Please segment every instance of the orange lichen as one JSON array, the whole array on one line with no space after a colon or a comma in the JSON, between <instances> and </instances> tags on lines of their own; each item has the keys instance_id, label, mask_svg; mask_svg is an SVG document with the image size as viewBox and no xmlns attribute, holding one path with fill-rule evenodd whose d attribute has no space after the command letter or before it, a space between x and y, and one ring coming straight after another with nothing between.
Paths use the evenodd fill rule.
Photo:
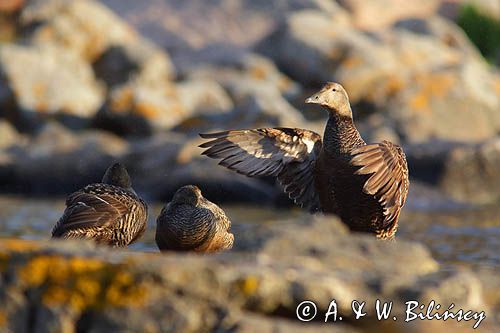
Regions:
<instances>
[{"instance_id":1,"label":"orange lichen","mask_svg":"<svg viewBox=\"0 0 500 333\"><path fill-rule=\"evenodd\" d=\"M352 57L348 57L342 61L341 65L347 69L351 69L360 65L364 62L362 58L355 56L350 56Z\"/></svg>"},{"instance_id":2,"label":"orange lichen","mask_svg":"<svg viewBox=\"0 0 500 333\"><path fill-rule=\"evenodd\" d=\"M141 306L146 299L146 289L144 285L137 281L136 277L126 270L128 266L107 264L97 259L77 257L73 258L66 258L53 255L40 255L30 260L18 270L19 282L30 288L42 288L42 302L49 306L68 306L76 310L81 311L86 308L96 308L110 306Z\"/></svg>"},{"instance_id":3,"label":"orange lichen","mask_svg":"<svg viewBox=\"0 0 500 333\"><path fill-rule=\"evenodd\" d=\"M36 250L40 248L40 246L37 242L33 241L16 239L2 239L0 242L0 249L11 252L26 252Z\"/></svg>"},{"instance_id":4,"label":"orange lichen","mask_svg":"<svg viewBox=\"0 0 500 333\"><path fill-rule=\"evenodd\" d=\"M267 75L266 76L266 71L264 68L260 67L255 67L251 69L250 74L252 77L257 79L261 80L265 79Z\"/></svg>"},{"instance_id":5,"label":"orange lichen","mask_svg":"<svg viewBox=\"0 0 500 333\"><path fill-rule=\"evenodd\" d=\"M427 95L423 93L419 93L415 95L410 99L409 104L412 109L421 110L425 110L429 108L429 99Z\"/></svg>"},{"instance_id":6,"label":"orange lichen","mask_svg":"<svg viewBox=\"0 0 500 333\"><path fill-rule=\"evenodd\" d=\"M442 98L448 95L455 83L456 79L453 73L447 72L441 72L443 73L421 74L417 74L414 78L415 84L418 88L417 92L409 99L409 105L414 109L422 111L430 111L430 101L434 98Z\"/></svg>"},{"instance_id":7,"label":"orange lichen","mask_svg":"<svg viewBox=\"0 0 500 333\"><path fill-rule=\"evenodd\" d=\"M247 276L247 277L239 281L237 285L239 290L245 295L248 296L254 294L257 289L258 289L259 281L257 277L253 276Z\"/></svg>"},{"instance_id":8,"label":"orange lichen","mask_svg":"<svg viewBox=\"0 0 500 333\"><path fill-rule=\"evenodd\" d=\"M6 313L2 310L0 310L0 327L5 326L7 323L7 317Z\"/></svg>"},{"instance_id":9,"label":"orange lichen","mask_svg":"<svg viewBox=\"0 0 500 333\"><path fill-rule=\"evenodd\" d=\"M140 115L148 119L152 119L157 118L160 113L161 113L161 109L154 105L146 102L138 102L135 106L135 112Z\"/></svg>"},{"instance_id":10,"label":"orange lichen","mask_svg":"<svg viewBox=\"0 0 500 333\"><path fill-rule=\"evenodd\" d=\"M110 105L110 109L114 112L118 113L123 112L130 110L133 104L134 97L132 89L131 89L127 87L113 94L111 100Z\"/></svg>"}]
</instances>

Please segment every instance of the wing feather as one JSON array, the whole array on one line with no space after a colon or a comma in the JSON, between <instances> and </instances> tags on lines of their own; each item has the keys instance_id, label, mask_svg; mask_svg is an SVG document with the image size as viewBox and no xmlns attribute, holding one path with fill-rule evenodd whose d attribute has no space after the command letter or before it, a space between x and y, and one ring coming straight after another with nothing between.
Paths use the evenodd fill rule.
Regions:
<instances>
[{"instance_id":1,"label":"wing feather","mask_svg":"<svg viewBox=\"0 0 500 333\"><path fill-rule=\"evenodd\" d=\"M363 189L365 193L375 196L382 206L385 218L383 227L388 230L395 228L401 209L405 205L409 184L409 179L408 168L405 155L401 147L385 140L380 143L366 145L353 150L352 155L351 164L361 167L356 172L356 174L363 175L371 175L365 183Z\"/></svg>"},{"instance_id":2,"label":"wing feather","mask_svg":"<svg viewBox=\"0 0 500 333\"><path fill-rule=\"evenodd\" d=\"M287 128L262 128L258 129L234 130L199 135L203 138L211 140L200 145L201 148L207 148L201 154L216 159L220 159L219 164L237 172L249 176L276 176L290 198L300 205L313 210L319 209L319 201L314 186L314 167L322 145L321 136L314 132L301 129Z\"/></svg>"}]
</instances>

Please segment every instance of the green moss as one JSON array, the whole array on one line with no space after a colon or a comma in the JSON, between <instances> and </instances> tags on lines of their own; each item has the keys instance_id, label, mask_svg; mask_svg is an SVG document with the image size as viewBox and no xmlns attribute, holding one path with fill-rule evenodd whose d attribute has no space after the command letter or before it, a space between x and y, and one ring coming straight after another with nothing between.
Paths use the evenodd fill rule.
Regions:
<instances>
[{"instance_id":1,"label":"green moss","mask_svg":"<svg viewBox=\"0 0 500 333\"><path fill-rule=\"evenodd\" d=\"M500 20L496 20L489 16L483 14L472 5L464 5L461 9L457 21L458 25L462 28L474 44L475 44L486 59L491 62L500 65Z\"/></svg>"}]
</instances>

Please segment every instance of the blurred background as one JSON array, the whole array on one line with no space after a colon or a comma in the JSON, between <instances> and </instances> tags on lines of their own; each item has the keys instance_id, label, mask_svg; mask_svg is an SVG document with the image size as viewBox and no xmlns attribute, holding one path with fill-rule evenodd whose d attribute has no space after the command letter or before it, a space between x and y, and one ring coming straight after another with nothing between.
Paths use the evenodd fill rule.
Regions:
<instances>
[{"instance_id":1,"label":"blurred background","mask_svg":"<svg viewBox=\"0 0 500 333\"><path fill-rule=\"evenodd\" d=\"M207 198L223 205L235 225L277 223L289 216L304 214L289 202L273 179L250 179L217 166L216 161L200 156L198 133L217 130L275 126L300 127L322 133L327 114L302 102L326 81L340 81L350 94L356 124L367 142L385 139L401 144L407 153L411 177L410 194L400 222L400 238L423 241L441 263L500 266L500 1L496 0L265 0L160 0L46 1L0 0L0 236L45 239L64 209L64 196L89 183L99 181L107 166L115 160L125 163L130 172L136 191L152 204L149 232L137 248L155 250L152 240L157 212L180 185L198 184Z\"/></svg>"}]
</instances>

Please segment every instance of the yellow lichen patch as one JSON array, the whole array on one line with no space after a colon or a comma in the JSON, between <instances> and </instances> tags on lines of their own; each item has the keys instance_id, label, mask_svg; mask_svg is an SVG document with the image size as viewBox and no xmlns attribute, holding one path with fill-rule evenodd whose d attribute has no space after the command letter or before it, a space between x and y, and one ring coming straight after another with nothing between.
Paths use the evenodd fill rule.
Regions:
<instances>
[{"instance_id":1,"label":"yellow lichen patch","mask_svg":"<svg viewBox=\"0 0 500 333\"><path fill-rule=\"evenodd\" d=\"M495 85L494 83L495 89L497 94L500 95L500 78L496 80Z\"/></svg>"},{"instance_id":2,"label":"yellow lichen patch","mask_svg":"<svg viewBox=\"0 0 500 333\"><path fill-rule=\"evenodd\" d=\"M385 83L385 91L388 96L392 96L396 94L404 88L404 81L399 77L394 75L390 75L387 79Z\"/></svg>"},{"instance_id":3,"label":"yellow lichen patch","mask_svg":"<svg viewBox=\"0 0 500 333\"><path fill-rule=\"evenodd\" d=\"M342 61L341 65L346 69L351 69L360 65L364 62L362 58L355 56L350 56L352 57L347 57L346 59Z\"/></svg>"},{"instance_id":4,"label":"yellow lichen patch","mask_svg":"<svg viewBox=\"0 0 500 333\"><path fill-rule=\"evenodd\" d=\"M113 93L110 104L110 109L114 112L118 113L125 112L131 109L133 104L133 101L134 97L132 89L128 87L120 90L114 93Z\"/></svg>"},{"instance_id":5,"label":"yellow lichen patch","mask_svg":"<svg viewBox=\"0 0 500 333\"><path fill-rule=\"evenodd\" d=\"M140 306L146 300L146 290L145 286L137 282L135 276L126 271L127 266L107 264L99 260L91 258L67 258L43 255L32 259L18 270L19 281L29 288L42 288L42 302L49 306L68 306L76 310L81 311L86 308L97 308L109 306Z\"/></svg>"},{"instance_id":6,"label":"yellow lichen patch","mask_svg":"<svg viewBox=\"0 0 500 333\"><path fill-rule=\"evenodd\" d=\"M135 106L135 112L140 115L148 119L153 119L158 117L161 112L161 109L154 105L146 102L138 102Z\"/></svg>"},{"instance_id":7,"label":"yellow lichen patch","mask_svg":"<svg viewBox=\"0 0 500 333\"><path fill-rule=\"evenodd\" d=\"M127 305L131 306L142 306L146 298L146 288L141 283L137 284L134 278L126 271L121 271L114 275L105 294L105 303L116 306L123 306Z\"/></svg>"},{"instance_id":8,"label":"yellow lichen patch","mask_svg":"<svg viewBox=\"0 0 500 333\"><path fill-rule=\"evenodd\" d=\"M7 317L6 313L2 310L0 310L0 327L5 326L7 323Z\"/></svg>"},{"instance_id":9,"label":"yellow lichen patch","mask_svg":"<svg viewBox=\"0 0 500 333\"><path fill-rule=\"evenodd\" d=\"M429 108L429 100L428 96L423 93L420 92L412 97L409 102L409 104L412 109L419 110L425 110Z\"/></svg>"},{"instance_id":10,"label":"yellow lichen patch","mask_svg":"<svg viewBox=\"0 0 500 333\"><path fill-rule=\"evenodd\" d=\"M266 76L266 71L264 68L260 67L255 67L251 69L250 74L252 77L257 79L261 80L265 79L267 75Z\"/></svg>"},{"instance_id":11,"label":"yellow lichen patch","mask_svg":"<svg viewBox=\"0 0 500 333\"><path fill-rule=\"evenodd\" d=\"M247 296L254 294L258 287L259 283L257 277L253 276L249 276L238 282L238 287L243 294Z\"/></svg>"},{"instance_id":12,"label":"yellow lichen patch","mask_svg":"<svg viewBox=\"0 0 500 333\"><path fill-rule=\"evenodd\" d=\"M415 83L419 90L410 98L409 103L410 107L416 110L423 111L430 111L430 101L434 98L443 98L448 95L455 83L456 79L453 73L447 72L440 72L442 73L424 74L417 74L414 79Z\"/></svg>"},{"instance_id":13,"label":"yellow lichen patch","mask_svg":"<svg viewBox=\"0 0 500 333\"><path fill-rule=\"evenodd\" d=\"M9 252L27 252L35 250L40 249L40 245L37 242L33 241L16 239L2 239L0 242L0 249L4 252L8 251Z\"/></svg>"}]
</instances>

